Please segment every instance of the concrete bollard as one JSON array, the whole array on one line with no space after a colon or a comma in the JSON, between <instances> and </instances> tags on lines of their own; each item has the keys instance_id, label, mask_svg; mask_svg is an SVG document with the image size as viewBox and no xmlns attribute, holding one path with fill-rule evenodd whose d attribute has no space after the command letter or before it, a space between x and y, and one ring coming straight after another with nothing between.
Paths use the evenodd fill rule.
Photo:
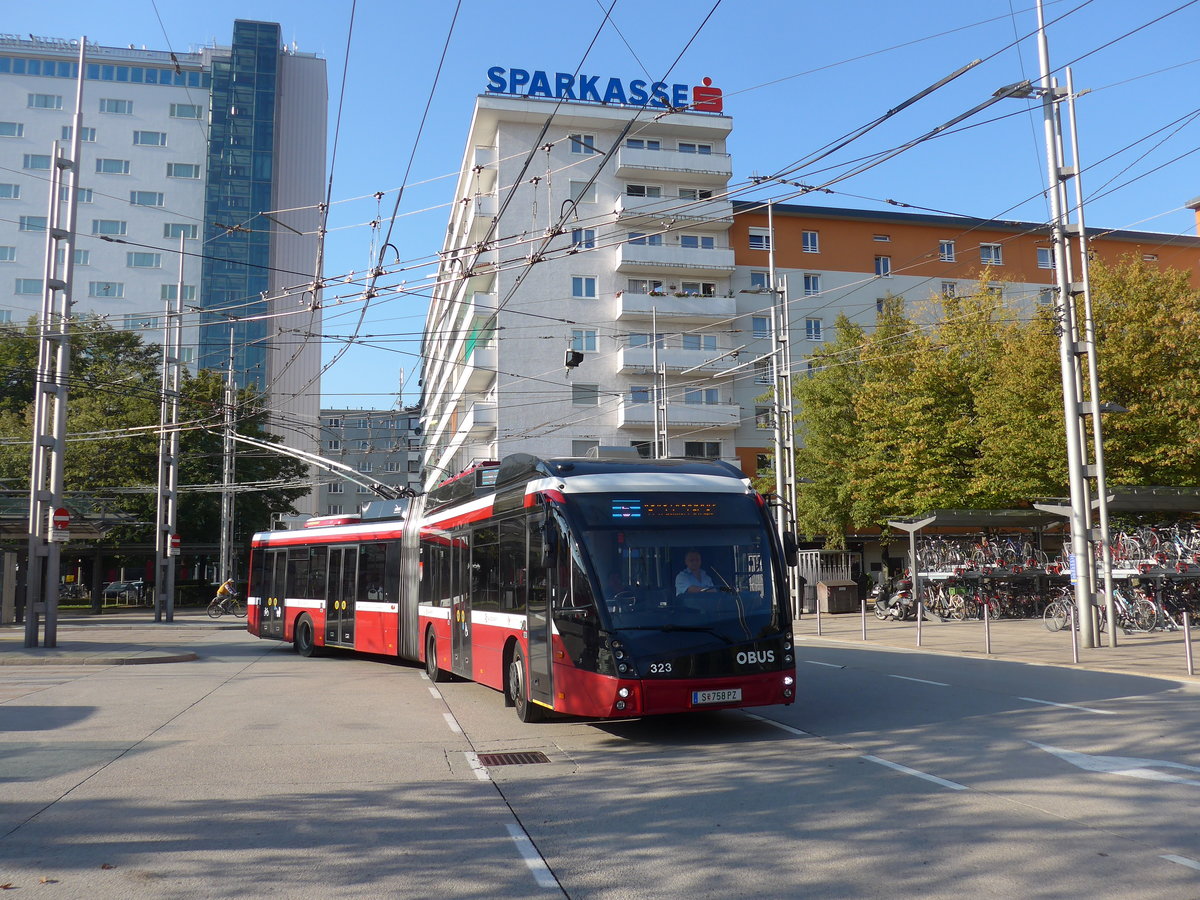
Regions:
<instances>
[{"instance_id":1,"label":"concrete bollard","mask_svg":"<svg viewBox=\"0 0 1200 900\"><path fill-rule=\"evenodd\" d=\"M1187 673L1191 676L1195 675L1192 648L1190 634L1190 616L1188 612L1184 612L1183 617L1184 643Z\"/></svg>"}]
</instances>

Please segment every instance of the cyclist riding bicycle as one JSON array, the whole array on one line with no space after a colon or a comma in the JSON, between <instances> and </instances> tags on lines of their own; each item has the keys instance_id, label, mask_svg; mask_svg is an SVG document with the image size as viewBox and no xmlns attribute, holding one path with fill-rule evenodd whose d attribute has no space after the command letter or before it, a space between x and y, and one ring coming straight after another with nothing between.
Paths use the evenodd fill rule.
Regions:
<instances>
[{"instance_id":1,"label":"cyclist riding bicycle","mask_svg":"<svg viewBox=\"0 0 1200 900\"><path fill-rule=\"evenodd\" d=\"M216 598L224 609L229 612L234 612L234 606L229 602L237 598L237 594L233 578L227 580L218 587L216 594Z\"/></svg>"}]
</instances>

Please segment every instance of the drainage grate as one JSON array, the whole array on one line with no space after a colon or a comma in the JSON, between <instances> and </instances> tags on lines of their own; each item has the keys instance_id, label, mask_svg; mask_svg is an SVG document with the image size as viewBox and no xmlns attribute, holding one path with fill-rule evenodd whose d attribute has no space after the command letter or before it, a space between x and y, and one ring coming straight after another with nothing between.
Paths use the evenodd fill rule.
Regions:
<instances>
[{"instance_id":1,"label":"drainage grate","mask_svg":"<svg viewBox=\"0 0 1200 900\"><path fill-rule=\"evenodd\" d=\"M549 763L550 761L546 755L538 750L530 752L519 752L478 754L478 760L484 767L492 767L508 765L523 765L541 763Z\"/></svg>"}]
</instances>

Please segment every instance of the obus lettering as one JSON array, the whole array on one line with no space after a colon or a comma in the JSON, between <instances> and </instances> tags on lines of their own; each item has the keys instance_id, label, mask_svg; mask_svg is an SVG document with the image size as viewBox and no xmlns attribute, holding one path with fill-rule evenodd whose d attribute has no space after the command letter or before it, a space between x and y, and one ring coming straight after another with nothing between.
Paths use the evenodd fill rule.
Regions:
<instances>
[{"instance_id":1,"label":"obus lettering","mask_svg":"<svg viewBox=\"0 0 1200 900\"><path fill-rule=\"evenodd\" d=\"M775 650L762 650L760 651L742 651L737 654L736 660L739 665L773 663L775 660Z\"/></svg>"}]
</instances>

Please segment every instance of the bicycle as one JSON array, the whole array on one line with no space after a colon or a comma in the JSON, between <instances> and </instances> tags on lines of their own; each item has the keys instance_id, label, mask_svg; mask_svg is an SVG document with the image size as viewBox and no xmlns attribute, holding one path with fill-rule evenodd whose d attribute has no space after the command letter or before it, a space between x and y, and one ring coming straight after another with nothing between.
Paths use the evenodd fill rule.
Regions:
<instances>
[{"instance_id":1,"label":"bicycle","mask_svg":"<svg viewBox=\"0 0 1200 900\"><path fill-rule=\"evenodd\" d=\"M210 602L206 610L210 618L218 618L227 613L243 619L246 615L246 608L241 602L240 598L232 594L222 596L215 596Z\"/></svg>"},{"instance_id":2,"label":"bicycle","mask_svg":"<svg viewBox=\"0 0 1200 900\"><path fill-rule=\"evenodd\" d=\"M1075 602L1073 594L1070 588L1057 588L1059 595L1048 604L1043 612L1043 618L1044 624L1048 631L1055 632L1059 631L1073 621Z\"/></svg>"}]
</instances>

